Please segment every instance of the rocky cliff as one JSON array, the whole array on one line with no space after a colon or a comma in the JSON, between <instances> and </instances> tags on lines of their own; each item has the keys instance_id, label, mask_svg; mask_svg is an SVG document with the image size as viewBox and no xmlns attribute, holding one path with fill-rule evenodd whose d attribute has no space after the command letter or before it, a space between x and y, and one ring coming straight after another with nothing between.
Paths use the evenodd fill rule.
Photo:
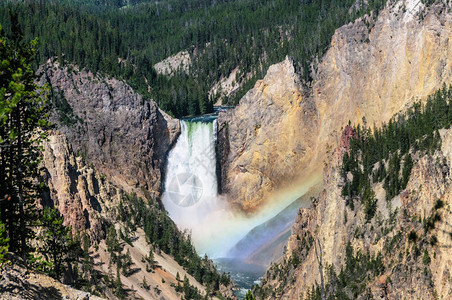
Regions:
<instances>
[{"instance_id":1,"label":"rocky cliff","mask_svg":"<svg viewBox=\"0 0 452 300\"><path fill-rule=\"evenodd\" d=\"M53 278L38 272L34 272L30 270L25 262L19 258L10 254L9 258L12 263L5 266L4 268L0 269L0 288L2 299L16 300L27 299L45 300L49 299L94 300L101 300L106 298L96 297L90 293L75 289L58 281Z\"/></svg>"},{"instance_id":2,"label":"rocky cliff","mask_svg":"<svg viewBox=\"0 0 452 300\"><path fill-rule=\"evenodd\" d=\"M381 184L375 184L373 188L377 197L377 215L371 222L367 222L360 203L352 211L340 194L343 184L338 163L338 152L328 160L331 164L324 170L324 189L314 201L312 207L300 209L292 231L285 256L269 269L261 285L254 290L259 299L304 299L309 296L320 295L322 285L326 294L337 291L345 285L355 299L449 299L452 295L451 269L452 241L451 229L452 215L450 208L452 191L451 179L452 153L452 129L441 130L442 148L433 155L420 156L414 166L407 187L400 195L387 202Z\"/></svg>"},{"instance_id":3,"label":"rocky cliff","mask_svg":"<svg viewBox=\"0 0 452 300\"><path fill-rule=\"evenodd\" d=\"M166 155L179 134L179 123L161 111L154 102L144 100L123 82L94 75L70 65L63 67L56 63L49 63L41 68L43 75L41 80L50 84L51 97L55 110L50 113L56 128L43 145L44 149L40 175L42 180L48 188L44 191L43 204L56 207L64 217L64 225L71 225L74 233L88 233L90 240L89 258L94 263L88 273L89 285L82 287L111 299L118 299L116 291L111 284L116 276L117 255L130 258L131 272L121 271L120 278L128 299L180 299L184 291L176 286L184 284L180 281L186 276L190 286L196 288L200 295L219 291L229 299L236 299L232 292L232 284L206 288L179 264L175 255L157 245L158 234L152 241L144 230L145 221L152 221L155 230L171 230L172 240L181 242L185 237L167 215L157 201L160 193ZM113 227L119 236L119 253L113 254L108 248L106 240L107 234ZM77 276L68 271L65 275L65 282L72 284L77 281ZM138 209L153 216L137 222ZM152 263L154 267L150 270L147 262L151 250L153 254ZM206 263L200 259L195 263L198 268ZM19 297L22 290L10 294ZM193 259L186 257L186 261Z\"/></svg>"},{"instance_id":4,"label":"rocky cliff","mask_svg":"<svg viewBox=\"0 0 452 300\"><path fill-rule=\"evenodd\" d=\"M93 167L87 166L86 162L80 157L76 157L65 135L60 133L52 135L44 145L44 150L42 178L48 188L44 198L48 205L55 206L65 218L65 225L71 225L74 230L81 231L88 230L93 240L99 240L105 237L105 223L104 218L110 219L111 210L119 203L120 195L120 189L107 181L105 176L96 171Z\"/></svg>"},{"instance_id":5,"label":"rocky cliff","mask_svg":"<svg viewBox=\"0 0 452 300\"><path fill-rule=\"evenodd\" d=\"M311 146L315 143L313 132L317 131L318 123L316 109L312 99L305 96L291 59L287 58L284 62L270 67L264 79L256 83L255 87L246 94L235 109L220 113L218 118L221 177L222 192L228 194L233 204L246 211L252 211L262 204L264 199L277 188L300 173L300 165L308 166L308 162L314 152Z\"/></svg>"},{"instance_id":6,"label":"rocky cliff","mask_svg":"<svg viewBox=\"0 0 452 300\"><path fill-rule=\"evenodd\" d=\"M228 193L231 202L241 209L250 212L257 210L267 201L273 193L289 184L301 184L321 173L326 153L337 145L341 127L349 120L355 123L360 122L364 116L369 125L378 125L392 117L394 113L403 110L415 100L430 94L444 83L452 82L452 45L449 40L452 33L452 15L445 5L433 5L427 8L420 1L408 0L404 1L389 1L385 9L376 18L368 16L359 19L336 30L329 50L316 66L311 87L304 87L300 83L290 58L271 67L264 79L257 82L254 88L245 95L236 109L219 114L219 136L222 192Z\"/></svg>"},{"instance_id":7,"label":"rocky cliff","mask_svg":"<svg viewBox=\"0 0 452 300\"><path fill-rule=\"evenodd\" d=\"M41 82L50 84L51 98L56 109L52 115L52 121L57 124L58 130L65 134L76 154L93 164L100 173L108 176L112 181L126 189L134 188L141 189L142 196L157 198L160 194L165 158L180 131L178 120L173 119L158 108L155 102L146 100L134 92L131 87L121 81L96 75L71 65L63 66L54 61L50 61L41 68L42 75Z\"/></svg>"},{"instance_id":8,"label":"rocky cliff","mask_svg":"<svg viewBox=\"0 0 452 300\"><path fill-rule=\"evenodd\" d=\"M56 206L65 219L65 225L71 225L75 232L88 232L92 242L89 254L94 263L92 272L100 282L91 282L92 286L101 294L110 299L117 299L109 282L116 269L112 264L113 259L108 251L105 239L108 231L112 226L121 233L129 231L128 227L131 220L121 221L120 215L130 210L128 198L123 186L118 186L110 181L107 175L98 172L92 164L88 164L82 157L76 156L65 134L60 132L55 132L44 145L44 154L41 171L41 178L48 186L44 199L46 205ZM202 295L206 294L206 288L201 284L170 256L149 243L142 228L145 224L138 224L133 231L128 234L130 241L126 243L120 240L122 256L126 253L130 254L133 272L127 275L121 274L120 278L127 291L127 299L180 299L182 293L174 288L180 283L176 276L187 277L191 286L195 286ZM29 286L30 295L43 293L43 300L48 293L70 295L71 299L81 299L90 293L76 291L38 274L27 274L19 276L8 273L2 275L6 280L4 285L0 286L0 290L8 292L12 299L21 299L26 292L23 288ZM236 299L232 292L232 285L220 285L221 294L231 299ZM154 256L155 269L147 272L146 258L152 249ZM147 209L156 211L161 209L151 200ZM67 274L66 283L72 283L74 274ZM160 219L156 222L171 222L165 213L166 220ZM156 223L163 228L163 224ZM64 288L64 292L59 291ZM146 282L147 286L142 283Z\"/></svg>"},{"instance_id":9,"label":"rocky cliff","mask_svg":"<svg viewBox=\"0 0 452 300\"><path fill-rule=\"evenodd\" d=\"M157 63L153 66L157 73L164 75L171 76L178 71L185 72L183 73L188 73L189 69L191 65L191 59L190 54L186 51L181 51L176 54L165 59Z\"/></svg>"}]
</instances>

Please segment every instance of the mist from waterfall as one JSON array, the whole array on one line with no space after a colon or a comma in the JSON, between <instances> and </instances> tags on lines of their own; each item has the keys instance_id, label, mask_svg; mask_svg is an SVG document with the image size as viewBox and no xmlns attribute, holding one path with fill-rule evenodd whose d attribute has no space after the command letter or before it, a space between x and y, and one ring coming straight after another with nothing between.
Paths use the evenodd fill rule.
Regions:
<instances>
[{"instance_id":1,"label":"mist from waterfall","mask_svg":"<svg viewBox=\"0 0 452 300\"><path fill-rule=\"evenodd\" d=\"M226 257L229 250L254 227L268 220L278 214L282 209L305 193L312 184L308 182L305 186L298 185L277 195L278 199L273 199L273 204L265 208L258 214L252 217L248 217L230 209L226 200L223 196L218 195L218 186L216 170L216 139L217 125L215 117L210 116L181 120L181 133L176 144L168 156L164 192L162 198L163 204L169 215L181 230L188 229L191 233L193 242L199 254L207 254L212 258Z\"/></svg>"},{"instance_id":2,"label":"mist from waterfall","mask_svg":"<svg viewBox=\"0 0 452 300\"><path fill-rule=\"evenodd\" d=\"M207 253L212 258L225 256L227 252L251 227L250 221L232 212L224 198L218 195L218 186L216 170L216 117L199 117L198 118L181 120L181 133L174 148L169 152L168 159L164 193L162 199L163 204L169 215L181 230L188 229L191 233L193 242L199 254Z\"/></svg>"},{"instance_id":3,"label":"mist from waterfall","mask_svg":"<svg viewBox=\"0 0 452 300\"><path fill-rule=\"evenodd\" d=\"M216 120L211 118L199 118L191 120L181 120L181 133L174 148L169 152L165 182L165 189L162 199L163 204L169 215L181 229L187 229L191 231L193 241L199 252L213 254L212 246L220 242L221 238L209 224L214 223L217 217L225 218L224 204L220 202L217 190L218 186L216 172L216 154L215 150L216 134Z\"/></svg>"}]
</instances>

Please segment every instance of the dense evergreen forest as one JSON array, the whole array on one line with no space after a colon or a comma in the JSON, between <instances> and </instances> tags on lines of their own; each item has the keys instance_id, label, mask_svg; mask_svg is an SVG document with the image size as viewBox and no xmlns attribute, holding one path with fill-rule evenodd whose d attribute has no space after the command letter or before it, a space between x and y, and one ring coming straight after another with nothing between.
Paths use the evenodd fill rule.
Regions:
<instances>
[{"instance_id":1,"label":"dense evergreen forest","mask_svg":"<svg viewBox=\"0 0 452 300\"><path fill-rule=\"evenodd\" d=\"M363 204L368 221L376 214L376 199L371 187L372 183L382 182L386 193L386 199L390 200L406 188L414 162L413 156L432 154L441 147L441 139L438 129L449 128L452 122L452 87L444 87L428 98L425 104L418 102L405 113L396 116L380 128L369 129L365 123L354 128L355 136L351 139L349 151L344 154L342 164L342 176L345 183L343 187L342 194L347 200L348 205L354 210L354 199L359 198ZM352 180L348 178L347 174L351 174Z\"/></svg>"},{"instance_id":2,"label":"dense evergreen forest","mask_svg":"<svg viewBox=\"0 0 452 300\"><path fill-rule=\"evenodd\" d=\"M3 1L0 5L0 22L8 33L11 27L11 13L18 15L19 22L23 27L27 40L38 36L40 43L37 65L45 62L49 57L56 56L62 61L74 63L86 68L125 80L140 93L157 101L161 108L176 117L211 112L216 99L209 99L208 92L214 83L230 74L233 69L240 67L235 80L241 84L241 89L227 100L229 104L235 104L254 84L256 80L263 77L269 65L283 60L286 55L292 56L298 65L298 70L307 85L310 80L312 60L325 54L335 29L373 10L375 16L387 0L372 0L366 1L346 0L342 1L332 0L195 0L191 1L179 0L154 1L124 0L65 0L45 1L25 0L21 1ZM188 74L180 71L170 78L156 74L152 65L182 50L186 50L191 54L192 64Z\"/></svg>"}]
</instances>

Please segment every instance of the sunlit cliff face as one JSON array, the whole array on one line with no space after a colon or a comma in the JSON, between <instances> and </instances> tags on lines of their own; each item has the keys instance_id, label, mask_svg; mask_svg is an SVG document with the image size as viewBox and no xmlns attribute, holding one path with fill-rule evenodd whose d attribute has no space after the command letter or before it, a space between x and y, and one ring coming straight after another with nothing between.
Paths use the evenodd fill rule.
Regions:
<instances>
[{"instance_id":1,"label":"sunlit cliff face","mask_svg":"<svg viewBox=\"0 0 452 300\"><path fill-rule=\"evenodd\" d=\"M215 144L216 138L216 120L203 120L199 121L181 120L181 134L175 146L169 154L165 184L165 190L162 201L170 216L180 228L188 230L191 234L194 245L200 254L205 253L214 258L226 256L228 250L232 247L254 227L270 219L291 203L304 194L310 187L321 179L321 173L315 173L309 176L305 176L301 181L287 187L273 194L269 204L253 215L246 215L230 208L225 196L218 195L217 189ZM249 245L251 249L254 245Z\"/></svg>"}]
</instances>

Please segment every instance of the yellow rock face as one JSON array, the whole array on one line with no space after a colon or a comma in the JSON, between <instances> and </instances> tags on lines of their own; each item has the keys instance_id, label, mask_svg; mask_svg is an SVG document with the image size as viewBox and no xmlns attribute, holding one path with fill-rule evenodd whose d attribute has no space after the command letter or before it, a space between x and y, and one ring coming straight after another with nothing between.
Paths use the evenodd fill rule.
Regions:
<instances>
[{"instance_id":1,"label":"yellow rock face","mask_svg":"<svg viewBox=\"0 0 452 300\"><path fill-rule=\"evenodd\" d=\"M252 211L264 203L265 198L284 182L298 173L297 167L308 159L312 142L311 132L316 128L315 120L316 116L311 104L303 98L301 85L295 73L292 61L287 59L281 63L270 67L266 76L263 80L257 82L254 88L246 94L236 109L221 114L219 118L220 130L228 131L227 139L230 146L229 156L230 160L227 176L227 186L228 192L234 204L246 211ZM220 132L220 143L222 142Z\"/></svg>"},{"instance_id":2,"label":"yellow rock face","mask_svg":"<svg viewBox=\"0 0 452 300\"><path fill-rule=\"evenodd\" d=\"M356 124L365 116L368 126L378 125L389 120L394 114L407 108L415 101L425 97L441 87L452 82L452 45L450 41L452 34L452 14L436 9L424 10L418 6L412 9L406 9L397 4L382 11L376 21L364 18L336 30L330 48L318 66L312 88L307 91L302 88L290 58L270 67L264 79L260 81L242 98L237 108L219 115L219 146L230 150L222 152L222 190L227 193L231 203L245 212L253 212L261 208L275 192L289 185L296 185L321 174L327 149L337 146L342 128L350 121ZM421 22L418 8L424 16Z\"/></svg>"}]
</instances>

